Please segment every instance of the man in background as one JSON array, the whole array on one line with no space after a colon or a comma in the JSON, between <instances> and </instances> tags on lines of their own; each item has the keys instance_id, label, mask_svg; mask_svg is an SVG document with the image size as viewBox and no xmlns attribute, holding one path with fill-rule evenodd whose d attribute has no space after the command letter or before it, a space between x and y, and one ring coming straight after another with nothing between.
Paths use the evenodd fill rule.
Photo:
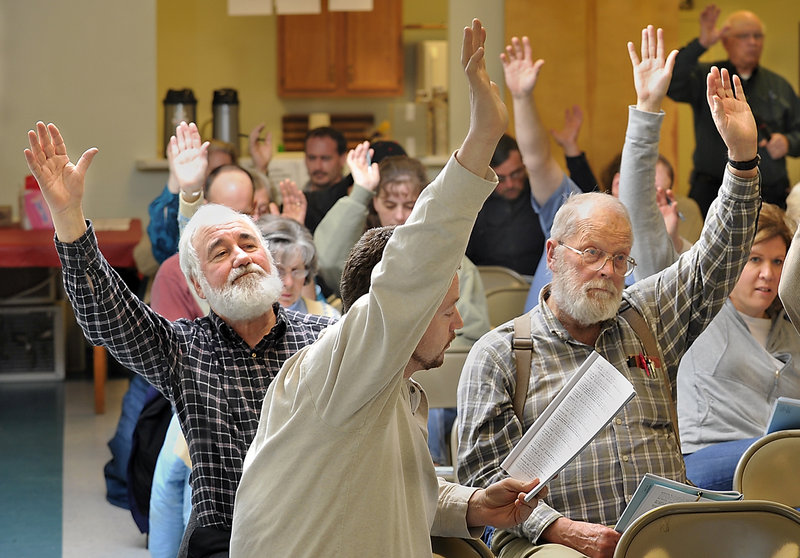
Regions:
<instances>
[{"instance_id":1,"label":"man in background","mask_svg":"<svg viewBox=\"0 0 800 558\"><path fill-rule=\"evenodd\" d=\"M309 130L305 142L305 162L309 177L309 181L304 188L305 195L308 203L305 225L312 233L324 216L340 197L346 196L353 183L352 176L343 177L342 173L346 160L346 142L344 136L338 131L329 127L321 127Z\"/></svg>"},{"instance_id":2,"label":"man in background","mask_svg":"<svg viewBox=\"0 0 800 558\"><path fill-rule=\"evenodd\" d=\"M690 196L697 201L704 218L721 185L728 154L725 145L716 129L706 99L705 78L711 66L727 69L731 74L738 74L759 129L759 149L763 200L785 208L790 184L786 167L786 156L800 157L800 100L785 78L759 65L765 38L762 22L753 12L738 11L731 14L720 29L716 25L720 10L712 3L702 11L700 17L700 35L679 51L668 94L675 101L689 103L693 109L695 136L694 167L690 177ZM729 59L710 63L699 63L698 58L720 39Z\"/></svg>"}]
</instances>

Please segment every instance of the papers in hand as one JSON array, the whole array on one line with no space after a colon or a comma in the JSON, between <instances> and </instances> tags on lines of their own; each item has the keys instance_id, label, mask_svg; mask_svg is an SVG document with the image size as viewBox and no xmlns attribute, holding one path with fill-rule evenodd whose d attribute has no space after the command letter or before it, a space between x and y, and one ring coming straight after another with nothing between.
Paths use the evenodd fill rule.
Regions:
<instances>
[{"instance_id":1,"label":"papers in hand","mask_svg":"<svg viewBox=\"0 0 800 558\"><path fill-rule=\"evenodd\" d=\"M793 429L800 429L800 400L786 397L778 397L773 406L772 412L764 435L777 431Z\"/></svg>"},{"instance_id":2,"label":"papers in hand","mask_svg":"<svg viewBox=\"0 0 800 558\"><path fill-rule=\"evenodd\" d=\"M624 532L634 520L643 514L662 505L680 502L713 501L742 500L742 494L735 491L714 491L691 486L655 475L646 473L636 490L630 502L624 511L615 528L620 533Z\"/></svg>"},{"instance_id":3,"label":"papers in hand","mask_svg":"<svg viewBox=\"0 0 800 558\"><path fill-rule=\"evenodd\" d=\"M635 394L632 384L615 368L597 352L593 352L532 425L500 466L511 476L524 481L540 478L540 482L526 497L526 501L531 501L540 490L562 469L577 456Z\"/></svg>"}]
</instances>

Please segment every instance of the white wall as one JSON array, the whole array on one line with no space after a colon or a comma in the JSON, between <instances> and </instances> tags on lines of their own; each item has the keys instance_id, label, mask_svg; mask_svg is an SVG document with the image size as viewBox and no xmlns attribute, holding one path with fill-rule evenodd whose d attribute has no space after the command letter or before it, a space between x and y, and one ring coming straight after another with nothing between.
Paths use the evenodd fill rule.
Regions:
<instances>
[{"instance_id":1,"label":"white wall","mask_svg":"<svg viewBox=\"0 0 800 558\"><path fill-rule=\"evenodd\" d=\"M155 37L155 0L71 0L67 2L48 0L0 0L0 127L2 134L0 141L0 204L13 206L16 214L18 192L28 171L22 152L27 143L26 132L39 120L56 123L63 133L70 157L74 162L88 147L97 146L100 150L87 176L84 209L88 218L135 216L146 218L148 204L162 189L164 177L161 173L143 173L135 170L135 159L155 156L153 141L156 136Z\"/></svg>"},{"instance_id":2,"label":"white wall","mask_svg":"<svg viewBox=\"0 0 800 558\"><path fill-rule=\"evenodd\" d=\"M501 92L505 89L501 62L499 56L505 46L504 8L505 4L504 0L449 0L448 23L448 39L450 60L449 89L449 135L451 152L458 148L466 135L469 123L469 108L468 85L459 61L464 27L471 25L472 19L478 17L488 32L485 46L487 69L492 80L500 86Z\"/></svg>"}]
</instances>

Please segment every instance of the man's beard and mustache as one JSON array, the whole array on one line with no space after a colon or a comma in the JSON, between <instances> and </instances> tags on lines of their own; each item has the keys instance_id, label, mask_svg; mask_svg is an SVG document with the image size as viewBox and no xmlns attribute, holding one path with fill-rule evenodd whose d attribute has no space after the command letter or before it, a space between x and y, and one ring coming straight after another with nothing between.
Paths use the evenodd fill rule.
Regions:
<instances>
[{"instance_id":1,"label":"man's beard and mustache","mask_svg":"<svg viewBox=\"0 0 800 558\"><path fill-rule=\"evenodd\" d=\"M453 333L450 340L440 353L434 357L430 358L427 358L422 355L416 350L413 352L411 359L417 362L421 370L429 370L441 367L444 361L445 353L455 339L456 335Z\"/></svg>"},{"instance_id":2,"label":"man's beard and mustache","mask_svg":"<svg viewBox=\"0 0 800 558\"><path fill-rule=\"evenodd\" d=\"M210 286L205 277L201 275L198 280L207 299L210 307L215 313L232 321L241 321L255 318L266 313L279 298L283 285L276 267L272 265L272 270L269 274L256 264L250 263L245 266L233 269L229 275L226 283L221 289L216 289Z\"/></svg>"},{"instance_id":3,"label":"man's beard and mustache","mask_svg":"<svg viewBox=\"0 0 800 558\"><path fill-rule=\"evenodd\" d=\"M622 298L622 293L610 279L595 278L585 283L581 282L578 270L561 262L559 266L564 270L553 271L553 277L551 287L551 295L560 310L569 316L582 326L589 326L612 318L617 314ZM589 289L604 289L604 291L594 290L590 296Z\"/></svg>"}]
</instances>

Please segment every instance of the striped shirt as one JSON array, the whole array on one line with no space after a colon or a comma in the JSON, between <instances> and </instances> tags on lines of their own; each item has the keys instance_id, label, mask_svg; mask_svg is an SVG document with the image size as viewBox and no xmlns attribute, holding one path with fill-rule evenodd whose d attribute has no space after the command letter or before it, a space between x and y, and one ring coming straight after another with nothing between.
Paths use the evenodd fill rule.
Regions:
<instances>
[{"instance_id":1,"label":"striped shirt","mask_svg":"<svg viewBox=\"0 0 800 558\"><path fill-rule=\"evenodd\" d=\"M506 323L483 337L470 351L458 390L459 440L458 479L466 484L484 487L507 475L499 466L519 439L593 350L599 352L633 383L637 394L588 447L549 484L549 494L526 521L510 531L535 543L545 528L562 515L574 520L614 526L645 472L649 472L680 481L687 480L679 445L671 425L669 401L662 377L665 372L674 384L681 356L722 307L748 257L760 203L758 186L760 178L742 179L728 173L698 243L667 269L625 289L622 298L634 307L653 330L660 347L660 366L648 375L643 369L628 367L628 356L645 353L643 345L627 322L619 316L604 323L594 347L574 340L545 303L550 287L543 288L538 306L531 313L533 349L531 376L522 424L515 417L512 404L516 375L512 348L513 322Z\"/></svg>"},{"instance_id":2,"label":"striped shirt","mask_svg":"<svg viewBox=\"0 0 800 558\"><path fill-rule=\"evenodd\" d=\"M334 321L328 318L287 311L275 303L276 325L253 349L215 313L192 321L183 319L171 322L162 317L133 295L99 252L91 223L86 234L72 243L55 242L63 268L64 286L79 324L90 344L105 346L121 364L144 377L174 404L188 443L193 466L191 477L192 500L200 525L230 530L235 493L241 477L244 457L257 429L264 396L270 383L288 358L306 345L313 343L321 330Z\"/></svg>"}]
</instances>

